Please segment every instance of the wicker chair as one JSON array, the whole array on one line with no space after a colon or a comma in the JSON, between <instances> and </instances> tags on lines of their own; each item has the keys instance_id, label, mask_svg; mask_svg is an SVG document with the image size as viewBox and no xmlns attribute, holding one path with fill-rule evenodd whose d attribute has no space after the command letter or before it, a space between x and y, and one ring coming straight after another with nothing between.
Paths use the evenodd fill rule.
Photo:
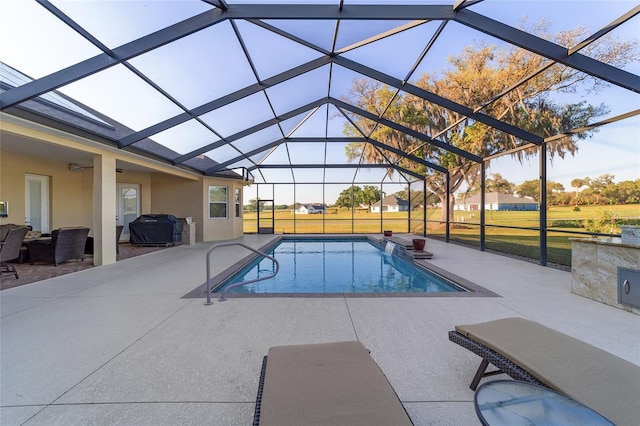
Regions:
<instances>
[{"instance_id":1,"label":"wicker chair","mask_svg":"<svg viewBox=\"0 0 640 426\"><path fill-rule=\"evenodd\" d=\"M61 263L71 259L77 259L84 260L84 249L90 228L62 228L51 232L51 240L38 240L29 242L28 247L31 263L39 262L52 263L57 266Z\"/></svg>"},{"instance_id":2,"label":"wicker chair","mask_svg":"<svg viewBox=\"0 0 640 426\"><path fill-rule=\"evenodd\" d=\"M8 230L5 238L0 246L0 275L4 276L7 275L15 275L17 280L19 277L15 267L7 262L15 259L19 257L21 248L24 238L28 231L28 227L16 227Z\"/></svg>"},{"instance_id":3,"label":"wicker chair","mask_svg":"<svg viewBox=\"0 0 640 426\"><path fill-rule=\"evenodd\" d=\"M12 229L21 227L20 225L12 224L3 224L1 225L0 226L0 241L4 241L9 231Z\"/></svg>"}]
</instances>

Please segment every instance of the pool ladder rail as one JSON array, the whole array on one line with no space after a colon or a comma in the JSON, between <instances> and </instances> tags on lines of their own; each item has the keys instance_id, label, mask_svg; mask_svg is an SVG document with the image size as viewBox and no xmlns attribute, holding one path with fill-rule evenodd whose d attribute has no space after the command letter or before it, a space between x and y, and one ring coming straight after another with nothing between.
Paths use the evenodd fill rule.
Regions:
<instances>
[{"instance_id":1,"label":"pool ladder rail","mask_svg":"<svg viewBox=\"0 0 640 426\"><path fill-rule=\"evenodd\" d=\"M227 291L233 288L248 284L270 279L276 276L279 271L279 263L277 259L261 251L248 246L242 243L234 242L230 242L226 243L221 243L212 245L207 252L206 261L206 269L207 277L206 288L207 300L205 305L212 305L211 296L210 260L210 256L214 249L222 247L238 245L243 247L273 261L276 267L274 273L266 276L244 281L227 286L222 292L218 300L221 301L226 301L227 299L226 295Z\"/></svg>"}]
</instances>

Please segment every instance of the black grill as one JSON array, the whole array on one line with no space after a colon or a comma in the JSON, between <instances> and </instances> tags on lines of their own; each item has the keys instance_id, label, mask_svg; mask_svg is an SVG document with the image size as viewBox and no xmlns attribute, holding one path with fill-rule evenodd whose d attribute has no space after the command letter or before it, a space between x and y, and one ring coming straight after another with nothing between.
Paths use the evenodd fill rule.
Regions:
<instances>
[{"instance_id":1,"label":"black grill","mask_svg":"<svg viewBox=\"0 0 640 426\"><path fill-rule=\"evenodd\" d=\"M130 238L130 243L137 245L173 245L182 241L182 221L172 215L164 214L149 214L142 215L129 224Z\"/></svg>"}]
</instances>

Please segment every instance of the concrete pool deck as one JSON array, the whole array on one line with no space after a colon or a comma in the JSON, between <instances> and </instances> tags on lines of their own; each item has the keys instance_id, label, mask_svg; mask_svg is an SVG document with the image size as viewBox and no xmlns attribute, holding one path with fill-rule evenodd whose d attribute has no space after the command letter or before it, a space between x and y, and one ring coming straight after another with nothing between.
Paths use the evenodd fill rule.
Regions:
<instances>
[{"instance_id":1,"label":"concrete pool deck","mask_svg":"<svg viewBox=\"0 0 640 426\"><path fill-rule=\"evenodd\" d=\"M502 297L284 298L239 298L204 306L204 299L182 298L204 282L206 244L177 247L0 292L0 425L67 425L72 424L173 425L178 424L251 425L262 359L271 346L358 340L366 346L398 394L415 425L477 425L470 382L481 359L448 340L447 333L454 325L517 316L534 320L640 365L640 316L571 294L571 273L429 239L427 249L434 253L432 264L485 287ZM248 254L242 247L229 247L214 253L211 270L222 271ZM248 235L238 240L257 249L274 236Z\"/></svg>"}]
</instances>

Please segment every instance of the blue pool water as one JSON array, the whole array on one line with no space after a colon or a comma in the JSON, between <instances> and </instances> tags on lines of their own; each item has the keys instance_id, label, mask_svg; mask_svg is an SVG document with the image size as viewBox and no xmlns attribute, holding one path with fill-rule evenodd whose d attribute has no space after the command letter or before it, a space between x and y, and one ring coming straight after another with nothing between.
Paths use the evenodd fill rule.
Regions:
<instances>
[{"instance_id":1,"label":"blue pool water","mask_svg":"<svg viewBox=\"0 0 640 426\"><path fill-rule=\"evenodd\" d=\"M283 240L274 248L266 253L278 259L281 270L275 278L234 288L228 293L414 293L463 291L444 279L397 256L388 254L364 239L343 241L325 240ZM220 292L227 285L272 274L276 268L272 260L261 258L248 265L230 278L216 292Z\"/></svg>"}]
</instances>

